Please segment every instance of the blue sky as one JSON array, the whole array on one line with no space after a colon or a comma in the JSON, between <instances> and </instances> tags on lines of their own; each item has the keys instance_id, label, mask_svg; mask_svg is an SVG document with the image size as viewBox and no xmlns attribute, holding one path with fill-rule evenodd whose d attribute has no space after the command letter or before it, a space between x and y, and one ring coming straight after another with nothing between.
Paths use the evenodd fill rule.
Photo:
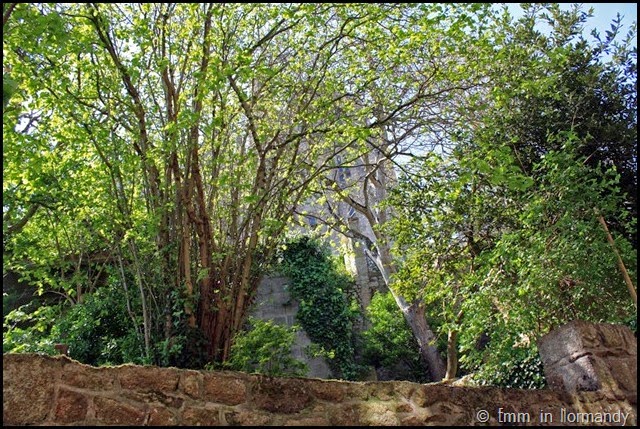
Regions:
<instances>
[{"instance_id":1,"label":"blue sky","mask_svg":"<svg viewBox=\"0 0 640 429\"><path fill-rule=\"evenodd\" d=\"M632 21L637 21L637 3L584 3L585 10L590 7L594 7L594 16L587 21L591 26L595 26L599 31L603 33L605 29L609 29L611 21L616 17L616 13L620 13L623 18L622 22L625 28L629 27Z\"/></svg>"},{"instance_id":2,"label":"blue sky","mask_svg":"<svg viewBox=\"0 0 640 429\"><path fill-rule=\"evenodd\" d=\"M588 35L594 27L600 32L602 38L605 36L605 31L610 29L610 25L618 12L623 17L622 21L623 27L622 26L621 36L625 35L633 21L637 21L637 3L582 3L582 10L586 11L590 8L594 9L593 17L589 18L585 30L585 37L589 39ZM514 3L508 5L511 12L515 16L519 15L517 12L520 8L518 4ZM574 3L561 3L562 9L568 9Z\"/></svg>"}]
</instances>

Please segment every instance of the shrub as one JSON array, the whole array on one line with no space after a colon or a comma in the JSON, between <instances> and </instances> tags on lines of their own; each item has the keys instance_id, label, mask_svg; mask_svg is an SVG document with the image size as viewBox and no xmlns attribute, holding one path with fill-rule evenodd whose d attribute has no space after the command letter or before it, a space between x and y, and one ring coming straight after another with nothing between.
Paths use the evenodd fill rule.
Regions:
<instances>
[{"instance_id":1,"label":"shrub","mask_svg":"<svg viewBox=\"0 0 640 429\"><path fill-rule=\"evenodd\" d=\"M277 324L272 321L264 321L253 318L249 318L250 329L237 334L231 349L230 358L224 365L227 369L258 373L273 376L305 376L308 369L304 363L292 357L291 349L295 340L295 334L297 327L288 328Z\"/></svg>"}]
</instances>

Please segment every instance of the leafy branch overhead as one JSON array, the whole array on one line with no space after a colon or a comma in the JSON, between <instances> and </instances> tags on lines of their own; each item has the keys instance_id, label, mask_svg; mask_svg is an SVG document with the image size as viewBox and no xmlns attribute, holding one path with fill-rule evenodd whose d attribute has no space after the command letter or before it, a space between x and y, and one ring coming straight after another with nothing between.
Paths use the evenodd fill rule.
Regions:
<instances>
[{"instance_id":1,"label":"leafy branch overhead","mask_svg":"<svg viewBox=\"0 0 640 429\"><path fill-rule=\"evenodd\" d=\"M620 322L629 319L634 310L622 296L636 283L637 156L637 59L635 23L626 31L618 19L605 34L582 34L590 12L553 4L525 4L520 19L511 18L506 7L491 4L149 3L4 3L3 12L3 274L22 281L6 295L3 349L52 351L54 342L70 342L70 354L95 363L130 361L202 368L207 362L216 367L231 358L233 342L247 320L261 280L276 269L281 247L306 218L321 233L331 231L352 239L349 250L375 264L414 341L419 363L426 379L437 380L510 362L536 369L534 340L553 326L574 317ZM332 302L331 332L318 333L327 354L333 352L337 375L357 378L357 341L348 341L352 312L342 277L329 275L334 288L307 282L316 268L326 274L331 264L321 257L301 263L291 274L310 271L298 281L316 307ZM598 221L596 210L607 223L609 238ZM480 338L488 338L486 348L475 347ZM629 272L623 281L618 266ZM95 345L81 344L95 336Z\"/></svg>"}]
</instances>

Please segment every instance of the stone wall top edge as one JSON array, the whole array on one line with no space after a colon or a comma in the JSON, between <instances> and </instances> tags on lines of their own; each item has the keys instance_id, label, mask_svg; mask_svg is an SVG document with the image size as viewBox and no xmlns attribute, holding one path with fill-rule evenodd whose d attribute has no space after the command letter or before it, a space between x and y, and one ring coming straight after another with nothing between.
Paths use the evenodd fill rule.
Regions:
<instances>
[{"instance_id":1,"label":"stone wall top edge","mask_svg":"<svg viewBox=\"0 0 640 429\"><path fill-rule=\"evenodd\" d=\"M495 387L491 386L457 386L446 383L428 383L424 384L401 380L391 381L351 381L305 377L276 377L259 374L250 374L242 372L225 370L221 371L196 370L172 367L161 367L153 365L144 365L126 364L110 366L95 366L84 364L66 356L52 356L44 354L30 353L3 353L3 359L9 363L13 361L22 362L32 360L41 360L48 361L52 364L75 365L96 370L104 370L124 368L158 368L164 370L176 370L180 372L197 372L205 375L231 377L252 382L273 382L287 383L291 381L299 382L348 386L359 386L373 388L391 385L413 387L428 391L432 389L460 392L491 393L506 392L519 393L533 392L531 390ZM541 394L550 394L555 395L560 393L550 389L534 390Z\"/></svg>"}]
</instances>

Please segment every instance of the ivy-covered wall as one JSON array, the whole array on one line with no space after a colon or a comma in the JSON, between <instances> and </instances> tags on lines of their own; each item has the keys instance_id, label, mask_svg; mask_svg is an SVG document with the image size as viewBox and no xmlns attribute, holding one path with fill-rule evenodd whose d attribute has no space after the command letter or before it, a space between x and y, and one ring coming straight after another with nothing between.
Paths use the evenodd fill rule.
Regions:
<instances>
[{"instance_id":1,"label":"ivy-covered wall","mask_svg":"<svg viewBox=\"0 0 640 429\"><path fill-rule=\"evenodd\" d=\"M299 303L293 299L287 288L291 281L286 277L278 275L273 275L264 279L261 283L257 291L256 300L256 305L252 313L252 316L262 320L271 320L281 325L291 327L297 323L296 316L299 307ZM296 332L296 341L292 349L292 357L299 360L303 361L307 364L309 377L325 378L329 378L330 371L328 366L322 357L311 358L305 353L305 349L312 343L305 331L301 329Z\"/></svg>"}]
</instances>

